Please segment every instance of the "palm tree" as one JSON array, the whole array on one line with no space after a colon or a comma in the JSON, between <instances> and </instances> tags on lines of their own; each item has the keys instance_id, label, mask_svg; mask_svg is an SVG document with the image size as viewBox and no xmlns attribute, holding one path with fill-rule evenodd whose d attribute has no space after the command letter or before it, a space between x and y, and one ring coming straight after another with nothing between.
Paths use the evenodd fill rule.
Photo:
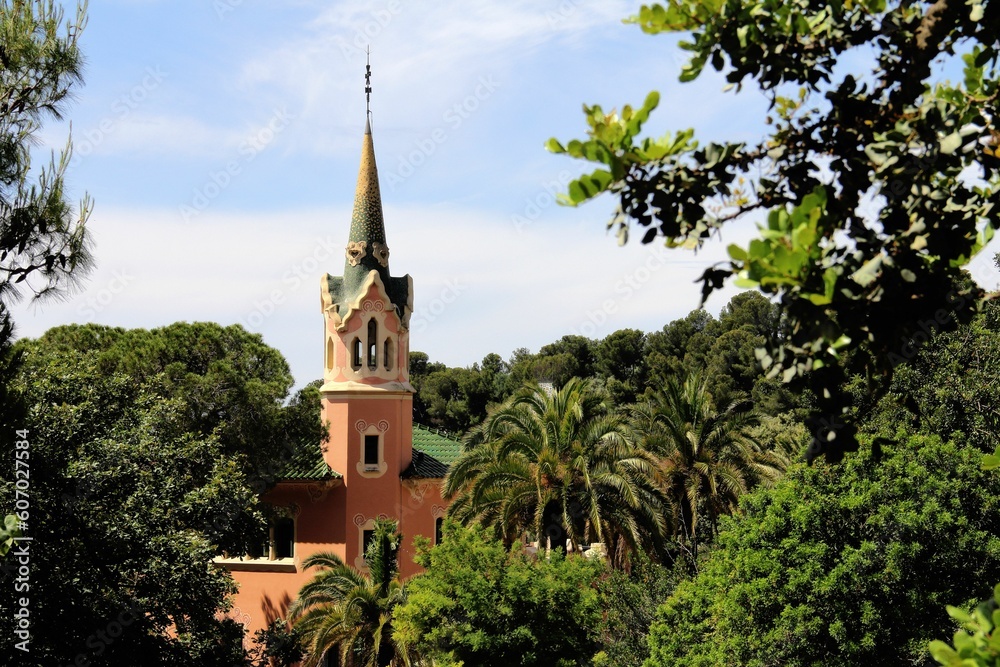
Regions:
<instances>
[{"instance_id":1,"label":"palm tree","mask_svg":"<svg viewBox=\"0 0 1000 667\"><path fill-rule=\"evenodd\" d=\"M719 517L735 509L740 495L756 484L771 484L779 477L784 467L780 458L763 450L747 432L759 422L750 401L733 401L720 411L715 408L706 390L706 382L696 373L681 380L671 379L665 388L645 403L637 406L630 420L634 435L643 447L658 458L661 478L674 510L674 525L681 543L692 547L692 557L696 556L702 518L707 519L710 535L716 531Z\"/></svg>"},{"instance_id":2,"label":"palm tree","mask_svg":"<svg viewBox=\"0 0 1000 667\"><path fill-rule=\"evenodd\" d=\"M613 566L627 563L630 552L643 547L659 553L667 532L665 500L655 480L656 464L648 453L633 447L626 436L623 419L610 411L606 398L587 382L573 378L554 394L536 385L525 387L488 415L485 421L468 435L462 456L452 465L444 481L444 497L452 501L448 513L464 525L475 522L493 527L509 545L530 530L559 549L569 541L574 549L596 540L604 543Z\"/></svg>"},{"instance_id":3,"label":"palm tree","mask_svg":"<svg viewBox=\"0 0 1000 667\"><path fill-rule=\"evenodd\" d=\"M397 557L401 541L395 520L379 519L375 523L372 541L366 552L369 573L365 574L346 564L337 554L326 552L314 554L304 561L305 568L318 567L322 570L302 587L297 598L289 608L288 617L301 632L306 644L307 655L302 667L317 667L328 653L335 652L344 667L396 667L410 664L410 657L392 641L392 611L404 599L405 589L398 577Z\"/></svg>"}]
</instances>

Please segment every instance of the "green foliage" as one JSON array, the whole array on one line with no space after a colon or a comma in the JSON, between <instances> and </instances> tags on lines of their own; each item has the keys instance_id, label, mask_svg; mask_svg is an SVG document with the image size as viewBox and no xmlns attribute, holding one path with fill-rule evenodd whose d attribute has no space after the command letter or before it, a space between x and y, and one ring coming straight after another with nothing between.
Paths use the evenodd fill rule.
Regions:
<instances>
[{"instance_id":1,"label":"green foliage","mask_svg":"<svg viewBox=\"0 0 1000 667\"><path fill-rule=\"evenodd\" d=\"M598 628L603 649L595 656L594 667L615 667L621 665L641 665L649 655L647 636L657 608L664 602L679 581L684 578L683 569L676 566L672 568L654 563L643 554L633 564L631 571L611 570L602 577L597 587L603 610L602 618Z\"/></svg>"},{"instance_id":2,"label":"green foliage","mask_svg":"<svg viewBox=\"0 0 1000 667\"><path fill-rule=\"evenodd\" d=\"M489 406L506 398L510 392L509 371L507 364L494 352L484 358L481 366L476 364L469 368L450 368L440 363L431 363L424 352L410 352L410 379L416 391L414 402L414 419L418 423L461 435L482 421Z\"/></svg>"},{"instance_id":3,"label":"green foliage","mask_svg":"<svg viewBox=\"0 0 1000 667\"><path fill-rule=\"evenodd\" d=\"M662 542L667 529L665 500L656 484L655 462L647 452L630 445L621 417L611 412L605 396L588 383L573 378L553 395L536 386L528 386L487 416L486 421L469 435L463 455L452 465L444 481L443 495L450 500L449 515L465 524L478 523L492 527L510 544L528 530L538 537L543 548L548 540L554 548L563 548L568 538L574 550L602 541L613 564L626 564L631 554L642 547L659 556L663 550Z\"/></svg>"},{"instance_id":4,"label":"green foliage","mask_svg":"<svg viewBox=\"0 0 1000 667\"><path fill-rule=\"evenodd\" d=\"M45 664L72 664L80 654L108 665L229 664L243 660L241 627L223 617L235 587L227 571L208 565L220 552L247 553L264 522L256 498L300 439L314 447L324 436L314 389L283 406L292 381L282 355L242 328L203 324L177 324L151 331L118 329L94 325L55 328L39 339L18 341L22 362L9 388L25 411L17 428L27 430L30 456L30 491L31 577L32 654ZM115 642L98 644L92 637L129 610L137 610ZM7 465L0 469L0 495L12 510L14 473ZM9 617L13 613L12 584L0 597L0 612Z\"/></svg>"},{"instance_id":5,"label":"green foliage","mask_svg":"<svg viewBox=\"0 0 1000 667\"><path fill-rule=\"evenodd\" d=\"M971 322L953 331L941 331L936 319L928 319L925 323L926 333L900 349L901 362L885 391L887 399L866 407L861 389L855 403L863 417L866 430L891 435L899 424L910 424L913 430L947 437L953 433L961 433L967 441L986 452L991 452L1000 446L1000 412L996 399L1000 386L1000 304L990 301Z\"/></svg>"},{"instance_id":6,"label":"green foliage","mask_svg":"<svg viewBox=\"0 0 1000 667\"><path fill-rule=\"evenodd\" d=\"M340 663L368 667L409 664L410 654L393 636L393 613L406 597L405 589L398 577L398 553L402 539L394 520L379 519L375 522L373 538L365 554L369 572L360 572L347 564L334 552L321 552L308 557L303 563L305 568L317 567L322 570L303 586L287 614L307 647L303 667L315 667L323 662L324 656L339 656Z\"/></svg>"},{"instance_id":7,"label":"green foliage","mask_svg":"<svg viewBox=\"0 0 1000 667\"><path fill-rule=\"evenodd\" d=\"M65 22L62 8L47 0L4 0L0 5L0 42L3 46L0 82L0 322L7 318L7 306L27 291L37 298L56 293L86 273L92 263L85 226L91 204L85 197L77 213L67 201L64 192L64 173L69 164L70 144L45 167L32 172L31 149L38 141L43 121L60 118L65 105L81 82L82 55L78 47L78 40L86 20L84 7L78 7L75 20Z\"/></svg>"},{"instance_id":8,"label":"green foliage","mask_svg":"<svg viewBox=\"0 0 1000 667\"><path fill-rule=\"evenodd\" d=\"M641 446L657 458L660 481L673 509L673 532L694 566L699 540L714 535L720 517L733 511L740 496L759 483L770 484L780 476L785 461L770 455L749 437L749 429L758 424L758 417L749 401L735 402L717 410L707 394L705 381L698 374L681 379L671 379L665 388L633 411L630 427ZM707 520L706 531L701 524L702 516Z\"/></svg>"},{"instance_id":9,"label":"green foliage","mask_svg":"<svg viewBox=\"0 0 1000 667\"><path fill-rule=\"evenodd\" d=\"M1000 584L994 588L993 599L983 602L971 613L952 606L948 606L948 614L962 625L962 629L955 633L952 647L939 640L931 641L929 648L931 653L937 662L947 667L995 667L1000 665L1000 636L993 632L1000 624L1000 610L997 605L1000 600Z\"/></svg>"},{"instance_id":10,"label":"green foliage","mask_svg":"<svg viewBox=\"0 0 1000 667\"><path fill-rule=\"evenodd\" d=\"M773 489L761 489L743 497L740 514L724 521L715 547L695 579L680 584L658 613L650 634L651 657L646 667L697 665L811 665L836 666L930 664L926 649L929 639L947 634L953 625L944 610L945 604L964 605L981 598L985 591L976 583L994 575L1000 565L1000 479L981 470L978 450L931 436L913 436L896 445L885 445L880 455L866 450L836 466L821 464L794 466Z\"/></svg>"},{"instance_id":11,"label":"green foliage","mask_svg":"<svg viewBox=\"0 0 1000 667\"><path fill-rule=\"evenodd\" d=\"M995 453L985 455L983 459L983 469L990 471L994 471L1000 468L1000 446L993 452Z\"/></svg>"},{"instance_id":12,"label":"green foliage","mask_svg":"<svg viewBox=\"0 0 1000 667\"><path fill-rule=\"evenodd\" d=\"M10 550L13 545L16 538L22 535L18 527L18 519L15 515L9 514L4 517L3 523L0 527L0 558L3 558Z\"/></svg>"},{"instance_id":13,"label":"green foliage","mask_svg":"<svg viewBox=\"0 0 1000 667\"><path fill-rule=\"evenodd\" d=\"M564 335L560 340L542 347L534 358L532 366L532 379L541 382L550 382L557 388L563 387L572 377L586 378L593 377L596 359L594 347L594 341L578 335Z\"/></svg>"},{"instance_id":14,"label":"green foliage","mask_svg":"<svg viewBox=\"0 0 1000 667\"><path fill-rule=\"evenodd\" d=\"M290 627L284 619L278 618L273 621L265 628L257 631L254 635L253 641L255 648L252 652L250 666L255 667L291 667L301 661L304 656L304 652L301 645L301 632L299 628Z\"/></svg>"},{"instance_id":15,"label":"green foliage","mask_svg":"<svg viewBox=\"0 0 1000 667\"><path fill-rule=\"evenodd\" d=\"M767 341L777 335L779 328L777 307L757 292L745 292L735 296L721 311L718 320L703 310L692 311L687 317L672 322L648 336L645 354L649 377L647 385L652 392L666 385L672 378L698 373L705 377L707 391L717 403L723 404L740 397L753 397L756 403L770 415L798 406L804 397L794 395L775 380L764 377L757 356L757 349Z\"/></svg>"},{"instance_id":16,"label":"green foliage","mask_svg":"<svg viewBox=\"0 0 1000 667\"><path fill-rule=\"evenodd\" d=\"M326 437L316 411L319 394L314 384L305 389L287 405L283 405L293 382L286 360L278 352L264 344L261 338L237 326L224 327L209 323L179 323L152 330L131 330L93 325L70 325L51 329L37 341L26 341L21 348L27 358L21 381L26 385L43 385L52 404L73 406L87 400L87 407L102 400L92 394L93 387L118 379L116 386L181 402L177 431L215 435L227 456L241 459L260 486L259 491L276 478L288 457ZM59 382L56 372L80 374L78 383Z\"/></svg>"},{"instance_id":17,"label":"green foliage","mask_svg":"<svg viewBox=\"0 0 1000 667\"><path fill-rule=\"evenodd\" d=\"M462 436L485 419L489 409L503 402L525 383L546 382L558 389L572 378L591 379L604 388L618 407L636 403L644 393L662 387L671 378L679 374L699 372L706 378L708 391L720 404L749 395L771 415L792 407L800 408L806 394L789 392L779 381L764 377L755 351L778 332L778 308L757 292L748 292L736 295L722 310L718 320L701 309L650 334L633 329L621 329L598 341L570 334L542 347L536 355L526 348L516 349L507 362L493 352L468 368L450 368L438 362L431 362L425 352L410 353L410 381L415 388L414 421Z\"/></svg>"},{"instance_id":18,"label":"green foliage","mask_svg":"<svg viewBox=\"0 0 1000 667\"><path fill-rule=\"evenodd\" d=\"M729 245L729 262L706 269L701 279L705 299L731 277L776 298L782 310L781 334L760 348L759 360L772 376L789 382L807 375L817 402L813 455L824 451L834 459L856 447L855 428L828 426L846 416L851 402L838 388L852 372L866 377L891 376L895 364L889 356L920 332L921 321L938 312L948 313L947 327L971 318L983 293L976 285L961 280L961 269L1000 225L1000 209L994 204L1000 179L999 134L995 128L999 84L996 34L1000 33L1000 4L981 1L813 3L806 0L673 0L644 7L630 20L649 33L690 33L680 46L691 54L680 81L695 80L707 65L722 73L737 93L745 83L770 99L769 134L756 144L728 141L700 145L688 129L656 139L641 137L642 126L660 99L652 92L640 109L607 114L599 107L585 107L588 139L564 144L550 139L547 149L596 163L599 169L570 183L565 201L574 205L611 191L620 202L611 223L624 243L633 224L644 230L644 244L663 236L667 245L696 249L731 222L751 214L767 220L747 246ZM941 66L962 68L959 82L938 81Z\"/></svg>"},{"instance_id":19,"label":"green foliage","mask_svg":"<svg viewBox=\"0 0 1000 667\"><path fill-rule=\"evenodd\" d=\"M601 617L601 604L594 586L603 566L598 562L576 556L565 559L555 551L550 558L532 559L517 545L508 550L500 540L492 539L484 528L462 528L450 520L445 522L443 542L434 547L421 549L416 559L427 571L409 581L407 600L394 613L395 639L439 667L475 666L480 667L587 665L597 648L595 629Z\"/></svg>"},{"instance_id":20,"label":"green foliage","mask_svg":"<svg viewBox=\"0 0 1000 667\"><path fill-rule=\"evenodd\" d=\"M602 377L606 378L605 385L616 404L634 403L638 394L642 393L646 383L647 370L645 358L646 333L635 329L623 329L610 334L595 345L596 367Z\"/></svg>"}]
</instances>

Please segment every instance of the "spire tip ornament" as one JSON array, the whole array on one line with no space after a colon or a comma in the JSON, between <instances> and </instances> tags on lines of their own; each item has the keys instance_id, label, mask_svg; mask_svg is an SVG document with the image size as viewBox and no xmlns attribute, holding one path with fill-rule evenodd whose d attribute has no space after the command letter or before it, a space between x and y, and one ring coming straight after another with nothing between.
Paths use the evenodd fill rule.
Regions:
<instances>
[{"instance_id":1,"label":"spire tip ornament","mask_svg":"<svg viewBox=\"0 0 1000 667\"><path fill-rule=\"evenodd\" d=\"M370 44L366 48L366 72L365 77L366 83L365 87L366 101L366 115L369 120L371 115L370 104L370 98L372 90L371 83L370 50Z\"/></svg>"}]
</instances>

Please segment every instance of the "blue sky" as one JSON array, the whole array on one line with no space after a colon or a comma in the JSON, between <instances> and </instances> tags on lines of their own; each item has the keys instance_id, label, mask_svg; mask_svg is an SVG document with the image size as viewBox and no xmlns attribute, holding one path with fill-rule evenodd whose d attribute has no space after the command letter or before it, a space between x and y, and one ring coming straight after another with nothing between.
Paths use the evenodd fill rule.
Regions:
<instances>
[{"instance_id":1,"label":"blue sky","mask_svg":"<svg viewBox=\"0 0 1000 667\"><path fill-rule=\"evenodd\" d=\"M673 37L648 36L620 20L637 10L638 4L605 0L412 3L407 1L339 2L236 0L94 0L81 43L86 57L85 84L66 111L77 150L67 179L73 199L89 193L96 204L90 222L99 265L79 291L64 300L15 310L20 336L38 336L51 326L73 322L149 328L184 320L242 324L287 356L298 386L321 376L322 346L319 283L322 273L341 273L365 117L363 45L371 47L373 128L393 274L411 274L416 289L410 346L450 365L467 366L493 351L507 358L515 347L537 348L569 332L600 338L622 327L656 330L698 306L699 287L693 282L707 264L723 259L722 243L694 253L632 243L620 249L604 229L615 203L607 197L575 210L556 206L552 196L586 165L543 150L547 138L572 139L585 135L581 104L640 104L650 89L660 90L663 102L647 126L651 135L694 126L700 138L757 140L764 135L765 98L754 90L723 94L724 81L712 72L687 85L676 80L684 58ZM69 125L45 125L41 149L64 145ZM753 226L745 223L723 241L745 240ZM716 313L727 297L718 294L708 305Z\"/></svg>"}]
</instances>

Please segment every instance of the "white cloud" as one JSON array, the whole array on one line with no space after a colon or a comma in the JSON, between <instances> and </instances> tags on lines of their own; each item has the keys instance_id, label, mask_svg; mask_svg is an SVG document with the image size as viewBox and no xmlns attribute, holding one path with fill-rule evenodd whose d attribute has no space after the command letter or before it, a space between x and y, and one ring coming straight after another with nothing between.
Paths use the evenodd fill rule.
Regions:
<instances>
[{"instance_id":1,"label":"white cloud","mask_svg":"<svg viewBox=\"0 0 1000 667\"><path fill-rule=\"evenodd\" d=\"M655 329L697 307L699 292L693 281L708 263L723 258L719 243L695 257L683 251L662 251L636 244L617 249L612 238L566 224L564 211L553 211L519 232L507 217L463 208L387 206L385 211L393 274L411 274L416 288L411 349L427 351L433 359L464 367L495 351L506 357L516 347L537 348L571 331L599 339L621 327ZM99 267L82 293L34 311L23 306L14 312L21 336L36 337L55 324L87 321L126 327L157 327L177 321L206 320L239 324L261 333L290 360L296 380L302 384L320 373L322 358L319 282L322 273L341 274L350 213L346 207L265 214L222 214L206 210L195 223L185 225L173 210L139 209L100 210L92 219Z\"/></svg>"},{"instance_id":2,"label":"white cloud","mask_svg":"<svg viewBox=\"0 0 1000 667\"><path fill-rule=\"evenodd\" d=\"M198 117L135 113L122 118L109 116L74 132L74 153L84 158L92 153L102 155L133 153L147 154L151 157L162 155L181 155L191 157L212 157L226 154L239 144L244 135L237 128L213 126Z\"/></svg>"},{"instance_id":3,"label":"white cloud","mask_svg":"<svg viewBox=\"0 0 1000 667\"><path fill-rule=\"evenodd\" d=\"M403 128L422 127L439 120L449 107L469 95L480 77L493 75L509 85L511 73L540 45L557 40L587 41L587 31L595 26L616 23L633 8L623 2L566 2L558 3L513 2L500 4L451 2L417 6L402 2L342 2L321 12L308 28L280 43L265 45L243 64L238 83L239 88L258 90L266 99L283 99L310 121L310 137L300 137L303 146L316 151L340 152L346 142L331 139L345 123L353 126L363 114L362 80L366 46L371 45L376 117L383 127Z\"/></svg>"}]
</instances>

